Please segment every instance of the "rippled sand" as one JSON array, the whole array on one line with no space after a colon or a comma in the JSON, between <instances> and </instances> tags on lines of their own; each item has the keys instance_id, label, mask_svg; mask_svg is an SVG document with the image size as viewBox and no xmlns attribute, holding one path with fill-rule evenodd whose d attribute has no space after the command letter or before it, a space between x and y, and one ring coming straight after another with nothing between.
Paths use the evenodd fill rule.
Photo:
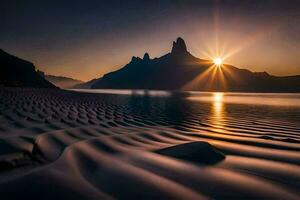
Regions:
<instances>
[{"instance_id":1,"label":"rippled sand","mask_svg":"<svg viewBox=\"0 0 300 200\"><path fill-rule=\"evenodd\" d=\"M135 95L93 94L54 90L30 89L2 89L0 91L0 195L4 199L172 199L300 199L300 107L259 104L255 106L250 103L246 105L224 103L218 93L212 102L198 102L197 98L180 95L157 97Z\"/></svg>"}]
</instances>

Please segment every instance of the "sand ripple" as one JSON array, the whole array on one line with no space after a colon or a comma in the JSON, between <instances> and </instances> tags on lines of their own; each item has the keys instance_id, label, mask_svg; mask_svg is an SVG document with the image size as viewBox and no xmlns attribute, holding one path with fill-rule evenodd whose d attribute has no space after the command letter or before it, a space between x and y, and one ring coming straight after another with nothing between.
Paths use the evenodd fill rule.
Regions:
<instances>
[{"instance_id":1,"label":"sand ripple","mask_svg":"<svg viewBox=\"0 0 300 200\"><path fill-rule=\"evenodd\" d=\"M291 115L286 120L274 117L264 118L258 112L255 116L250 109L248 116L244 116L245 108L235 107L220 108L220 105L200 104L175 97L159 98L76 93L69 91L33 89L0 89L0 194L5 199L31 198L36 199L142 199L237 199L300 199L300 128L297 118L300 111L279 111Z\"/></svg>"}]
</instances>

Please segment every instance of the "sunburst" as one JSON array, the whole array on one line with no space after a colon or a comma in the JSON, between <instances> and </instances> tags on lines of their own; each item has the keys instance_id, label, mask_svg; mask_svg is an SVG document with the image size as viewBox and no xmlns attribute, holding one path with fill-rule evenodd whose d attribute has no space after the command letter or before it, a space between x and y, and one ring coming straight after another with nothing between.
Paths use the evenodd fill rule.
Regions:
<instances>
[{"instance_id":1,"label":"sunburst","mask_svg":"<svg viewBox=\"0 0 300 200\"><path fill-rule=\"evenodd\" d=\"M213 59L214 64L218 67L221 67L223 63L223 59L219 57L217 57Z\"/></svg>"}]
</instances>

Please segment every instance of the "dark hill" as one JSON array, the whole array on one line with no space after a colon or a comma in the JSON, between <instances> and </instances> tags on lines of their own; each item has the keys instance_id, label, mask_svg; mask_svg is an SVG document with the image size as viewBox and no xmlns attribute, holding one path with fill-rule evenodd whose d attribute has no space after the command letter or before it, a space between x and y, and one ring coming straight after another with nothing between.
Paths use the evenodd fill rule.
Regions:
<instances>
[{"instance_id":1,"label":"dark hill","mask_svg":"<svg viewBox=\"0 0 300 200\"><path fill-rule=\"evenodd\" d=\"M62 76L46 75L45 74L45 79L47 80L56 86L62 88L66 89L70 88L74 88L76 85L84 83L83 82L83 81L67 77Z\"/></svg>"},{"instance_id":2,"label":"dark hill","mask_svg":"<svg viewBox=\"0 0 300 200\"><path fill-rule=\"evenodd\" d=\"M91 89L92 85L98 81L100 79L94 79L90 80L90 81L79 84L76 85L71 88L78 89Z\"/></svg>"},{"instance_id":3,"label":"dark hill","mask_svg":"<svg viewBox=\"0 0 300 200\"><path fill-rule=\"evenodd\" d=\"M147 52L142 59L138 57L133 57L130 63L118 70L107 74L93 83L92 88L127 89L146 89L169 90L190 90L213 91L228 91L251 92L300 92L300 76L282 77L276 77L264 72L258 73L254 73L248 70L240 69L230 65L225 65L221 68L213 67L213 63L207 60L203 60L195 57L188 52L185 42L182 38L178 38L176 42L173 42L172 52L159 58L151 59Z\"/></svg>"},{"instance_id":4,"label":"dark hill","mask_svg":"<svg viewBox=\"0 0 300 200\"><path fill-rule=\"evenodd\" d=\"M43 78L40 74L36 72L35 67L32 63L9 54L4 51L0 49L0 85L4 86L13 87L23 87L46 88L55 88L55 86Z\"/></svg>"}]
</instances>

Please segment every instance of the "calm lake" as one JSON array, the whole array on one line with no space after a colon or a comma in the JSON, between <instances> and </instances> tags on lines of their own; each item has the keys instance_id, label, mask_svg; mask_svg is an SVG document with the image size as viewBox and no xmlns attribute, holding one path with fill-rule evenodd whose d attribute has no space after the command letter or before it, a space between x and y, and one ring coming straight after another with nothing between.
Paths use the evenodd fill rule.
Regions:
<instances>
[{"instance_id":1,"label":"calm lake","mask_svg":"<svg viewBox=\"0 0 300 200\"><path fill-rule=\"evenodd\" d=\"M185 92L155 91L149 90L119 90L97 89L81 89L76 91L81 92L102 94L109 97L110 101L114 103L119 109L124 109L134 115L140 115L155 121L162 119L168 123L182 123L191 120L209 120L211 123L220 125L226 122L241 121L243 120L255 122L266 122L266 124L279 123L293 123L300 124L300 93L229 93L213 92L193 92L195 91Z\"/></svg>"}]
</instances>

